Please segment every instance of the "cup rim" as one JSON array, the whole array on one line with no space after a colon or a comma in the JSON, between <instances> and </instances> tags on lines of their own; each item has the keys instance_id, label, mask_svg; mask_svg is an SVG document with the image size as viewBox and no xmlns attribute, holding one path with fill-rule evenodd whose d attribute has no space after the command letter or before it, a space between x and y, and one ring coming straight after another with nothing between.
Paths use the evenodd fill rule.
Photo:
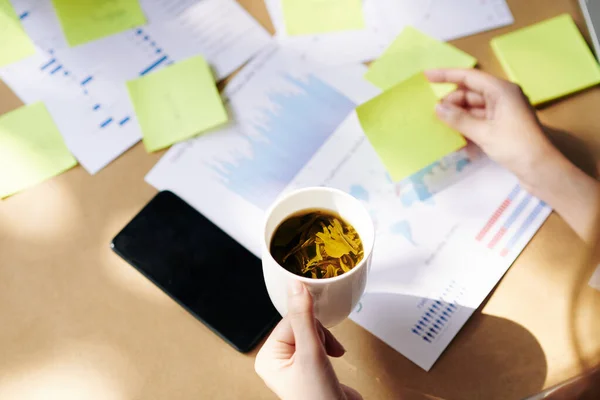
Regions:
<instances>
[{"instance_id":1,"label":"cup rim","mask_svg":"<svg viewBox=\"0 0 600 400\"><path fill-rule=\"evenodd\" d=\"M354 274L364 266L370 258L374 249L375 239L375 228L372 218L367 210L361 202L351 195L341 190L334 188L321 186L309 187L294 190L280 197L271 205L267 211L263 226L262 242L263 252L263 258L268 257L286 274L301 281L299 282L321 285L338 281L346 278ZM355 267L341 275L335 277L318 279L309 278L298 275L291 272L279 264L273 257L270 252L269 245L267 241L266 227L274 209L286 200L293 196L307 192L314 192L312 191L331 192L336 193L348 198L360 206L365 212L369 218L372 240L371 246L367 249L363 247L364 254L362 260Z\"/></svg>"}]
</instances>

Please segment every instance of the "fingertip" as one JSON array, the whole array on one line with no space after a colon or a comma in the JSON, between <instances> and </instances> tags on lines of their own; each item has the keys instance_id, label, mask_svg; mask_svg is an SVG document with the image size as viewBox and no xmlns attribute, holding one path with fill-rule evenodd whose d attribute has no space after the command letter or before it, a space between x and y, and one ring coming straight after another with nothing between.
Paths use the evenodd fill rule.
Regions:
<instances>
[{"instance_id":1,"label":"fingertip","mask_svg":"<svg viewBox=\"0 0 600 400\"><path fill-rule=\"evenodd\" d=\"M343 356L346 352L346 350L342 344L330 333L327 335L325 347L328 355L332 357L338 358Z\"/></svg>"},{"instance_id":2,"label":"fingertip","mask_svg":"<svg viewBox=\"0 0 600 400\"><path fill-rule=\"evenodd\" d=\"M312 297L303 283L297 280L294 280L289 283L288 288L288 313L292 316L295 314L312 314L313 310L313 304Z\"/></svg>"},{"instance_id":3,"label":"fingertip","mask_svg":"<svg viewBox=\"0 0 600 400\"><path fill-rule=\"evenodd\" d=\"M345 355L346 351L344 347L340 344L337 344L339 345L327 349L327 353L330 357L339 358Z\"/></svg>"},{"instance_id":4,"label":"fingertip","mask_svg":"<svg viewBox=\"0 0 600 400\"><path fill-rule=\"evenodd\" d=\"M424 71L424 74L429 81L434 82L438 82L441 78L443 75L443 70L437 69L430 69Z\"/></svg>"},{"instance_id":5,"label":"fingertip","mask_svg":"<svg viewBox=\"0 0 600 400\"><path fill-rule=\"evenodd\" d=\"M317 320L319 331L323 333L324 339L323 343L325 347L326 351L329 356L338 358L343 356L346 352L345 348L333 334L319 322Z\"/></svg>"}]
</instances>

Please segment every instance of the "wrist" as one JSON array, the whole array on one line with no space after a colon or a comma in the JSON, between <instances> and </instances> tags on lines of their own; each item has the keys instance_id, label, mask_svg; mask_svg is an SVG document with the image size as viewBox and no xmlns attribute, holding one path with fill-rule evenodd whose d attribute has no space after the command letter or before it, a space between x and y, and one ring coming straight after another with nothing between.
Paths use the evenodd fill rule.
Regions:
<instances>
[{"instance_id":1,"label":"wrist","mask_svg":"<svg viewBox=\"0 0 600 400\"><path fill-rule=\"evenodd\" d=\"M535 196L548 203L553 203L553 199L561 192L560 188L569 178L573 173L570 162L557 150L553 149L544 153L536 160L532 161L525 176L519 177L521 185L526 191Z\"/></svg>"},{"instance_id":2,"label":"wrist","mask_svg":"<svg viewBox=\"0 0 600 400\"><path fill-rule=\"evenodd\" d=\"M537 152L536 156L531 159L525 169L526 172L518 176L520 183L524 190L537 197L549 204L553 203L553 198L561 192L561 187L564 183L563 181L569 179L569 176L573 174L572 165L557 149L548 144L544 149Z\"/></svg>"},{"instance_id":3,"label":"wrist","mask_svg":"<svg viewBox=\"0 0 600 400\"><path fill-rule=\"evenodd\" d=\"M523 188L552 207L583 240L590 240L594 229L594 224L600 205L600 182L589 176L573 164L557 150L558 155L549 156L536 167L536 179L531 180L526 183L522 183Z\"/></svg>"}]
</instances>

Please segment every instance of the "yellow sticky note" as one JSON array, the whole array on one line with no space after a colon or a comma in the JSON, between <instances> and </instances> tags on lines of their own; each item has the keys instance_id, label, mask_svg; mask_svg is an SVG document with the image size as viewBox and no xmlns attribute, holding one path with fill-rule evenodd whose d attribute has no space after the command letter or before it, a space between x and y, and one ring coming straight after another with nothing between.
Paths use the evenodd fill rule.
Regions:
<instances>
[{"instance_id":1,"label":"yellow sticky note","mask_svg":"<svg viewBox=\"0 0 600 400\"><path fill-rule=\"evenodd\" d=\"M65 35L69 45L74 46L105 37L146 23L146 19L138 0L52 0Z\"/></svg>"},{"instance_id":2,"label":"yellow sticky note","mask_svg":"<svg viewBox=\"0 0 600 400\"><path fill-rule=\"evenodd\" d=\"M295 35L325 33L339 31L364 29L365 23L361 0L282 0L283 15L288 35Z\"/></svg>"},{"instance_id":3,"label":"yellow sticky note","mask_svg":"<svg viewBox=\"0 0 600 400\"><path fill-rule=\"evenodd\" d=\"M475 58L451 45L433 38L412 27L407 26L387 49L380 58L373 62L364 77L381 89L385 90L425 69L449 68L470 68L475 66L477 62ZM456 86L452 84L430 84L439 99L443 97L454 90Z\"/></svg>"},{"instance_id":4,"label":"yellow sticky note","mask_svg":"<svg viewBox=\"0 0 600 400\"><path fill-rule=\"evenodd\" d=\"M449 154L465 146L467 141L457 132L448 127L435 116L435 107L438 100L431 88L428 81L423 73L419 73L392 87L380 95L361 105L356 110L360 123L366 135L394 181L399 181L407 177Z\"/></svg>"},{"instance_id":5,"label":"yellow sticky note","mask_svg":"<svg viewBox=\"0 0 600 400\"><path fill-rule=\"evenodd\" d=\"M67 148L60 133L53 120L43 103L39 102L28 106L21 107L0 117L0 199L9 196L44 181L65 171L75 166L77 162Z\"/></svg>"},{"instance_id":6,"label":"yellow sticky note","mask_svg":"<svg viewBox=\"0 0 600 400\"><path fill-rule=\"evenodd\" d=\"M490 43L508 77L514 82L520 85L532 104L540 104L587 88L600 83L600 67L595 59L573 20L569 14L564 14L540 23L494 38Z\"/></svg>"},{"instance_id":7,"label":"yellow sticky note","mask_svg":"<svg viewBox=\"0 0 600 400\"><path fill-rule=\"evenodd\" d=\"M0 0L0 67L20 60L35 54L35 49L34 45L21 26L19 18L10 4L9 0Z\"/></svg>"},{"instance_id":8,"label":"yellow sticky note","mask_svg":"<svg viewBox=\"0 0 600 400\"><path fill-rule=\"evenodd\" d=\"M143 143L149 152L159 150L226 122L228 118L209 66L201 56L196 56L135 80L127 82L130 97L143 133Z\"/></svg>"}]
</instances>

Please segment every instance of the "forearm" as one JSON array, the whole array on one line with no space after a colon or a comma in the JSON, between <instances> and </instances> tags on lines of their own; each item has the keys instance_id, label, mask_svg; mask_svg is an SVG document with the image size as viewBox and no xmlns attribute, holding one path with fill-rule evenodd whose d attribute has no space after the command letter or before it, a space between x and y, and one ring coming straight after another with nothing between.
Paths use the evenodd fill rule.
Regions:
<instances>
[{"instance_id":1,"label":"forearm","mask_svg":"<svg viewBox=\"0 0 600 400\"><path fill-rule=\"evenodd\" d=\"M591 241L595 232L598 213L600 209L600 182L589 176L579 169L561 154L558 154L549 158L539 169L539 175L537 181L530 189L531 193L550 205L584 241Z\"/></svg>"}]
</instances>

